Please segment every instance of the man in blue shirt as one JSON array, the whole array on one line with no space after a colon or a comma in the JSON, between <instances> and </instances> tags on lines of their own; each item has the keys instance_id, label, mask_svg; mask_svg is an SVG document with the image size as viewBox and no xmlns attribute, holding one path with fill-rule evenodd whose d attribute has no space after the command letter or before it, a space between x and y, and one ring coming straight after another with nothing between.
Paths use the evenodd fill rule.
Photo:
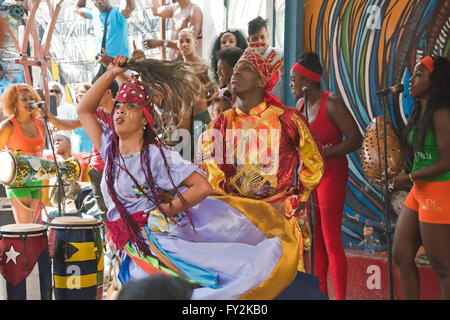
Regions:
<instances>
[{"instance_id":1,"label":"man in blue shirt","mask_svg":"<svg viewBox=\"0 0 450 320\"><path fill-rule=\"evenodd\" d=\"M101 47L104 31L106 17L109 11L107 23L107 28L105 50L109 56L115 57L113 56L120 55L130 57L128 38L128 27L127 20L135 9L136 7L135 0L125 0L125 7L111 6L109 0L92 0L96 8L86 8L86 0L78 0L77 5L76 12L84 18L92 20L95 34L98 42L97 52L101 53Z\"/></svg>"},{"instance_id":2,"label":"man in blue shirt","mask_svg":"<svg viewBox=\"0 0 450 320\"><path fill-rule=\"evenodd\" d=\"M1 63L0 66L0 96L1 96L3 92L3 91L12 83L8 81L5 76L5 72L3 67Z\"/></svg>"}]
</instances>

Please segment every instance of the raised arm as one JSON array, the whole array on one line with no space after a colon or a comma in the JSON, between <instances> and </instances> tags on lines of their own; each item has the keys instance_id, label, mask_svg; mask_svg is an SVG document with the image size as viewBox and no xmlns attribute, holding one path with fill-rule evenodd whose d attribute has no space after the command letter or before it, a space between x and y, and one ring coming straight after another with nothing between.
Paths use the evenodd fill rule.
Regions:
<instances>
[{"instance_id":1,"label":"raised arm","mask_svg":"<svg viewBox=\"0 0 450 320\"><path fill-rule=\"evenodd\" d=\"M203 17L201 9L197 6L195 4L192 8L190 13L191 17L188 27L192 28L195 33L197 39L202 29Z\"/></svg>"},{"instance_id":2,"label":"raised arm","mask_svg":"<svg viewBox=\"0 0 450 320\"><path fill-rule=\"evenodd\" d=\"M86 14L86 0L78 0L78 3L77 1L75 12L82 16L84 18L88 19L88 16Z\"/></svg>"},{"instance_id":3,"label":"raised arm","mask_svg":"<svg viewBox=\"0 0 450 320\"><path fill-rule=\"evenodd\" d=\"M162 6L158 0L151 0L151 8L153 15L163 18L172 18L173 16L174 9L172 5L166 5Z\"/></svg>"},{"instance_id":4,"label":"raised arm","mask_svg":"<svg viewBox=\"0 0 450 320\"><path fill-rule=\"evenodd\" d=\"M78 117L80 121L91 141L96 148L100 148L103 130L96 116L96 111L103 96L106 91L118 75L127 70L125 68L119 67L129 60L127 57L120 56L116 56L113 63L110 64L107 70L94 84L85 94L77 108Z\"/></svg>"},{"instance_id":5,"label":"raised arm","mask_svg":"<svg viewBox=\"0 0 450 320\"><path fill-rule=\"evenodd\" d=\"M136 8L136 4L135 0L125 0L125 7L121 6L121 14L127 18L129 18L135 9Z\"/></svg>"}]
</instances>

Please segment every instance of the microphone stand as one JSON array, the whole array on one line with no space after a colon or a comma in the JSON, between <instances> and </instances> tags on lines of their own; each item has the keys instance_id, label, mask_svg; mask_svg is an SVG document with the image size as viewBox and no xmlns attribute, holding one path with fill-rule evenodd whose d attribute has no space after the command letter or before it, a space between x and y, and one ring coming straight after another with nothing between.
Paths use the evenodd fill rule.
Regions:
<instances>
[{"instance_id":1,"label":"microphone stand","mask_svg":"<svg viewBox=\"0 0 450 320\"><path fill-rule=\"evenodd\" d=\"M46 126L47 132L47 136L49 141L53 156L53 160L56 170L58 185L57 201L58 203L58 214L59 218L62 214L62 211L61 206L62 200L65 196L64 186L61 174L58 165L54 148L52 137L48 123L48 116L47 112L49 112L49 110L44 109L44 121Z\"/></svg>"},{"instance_id":2,"label":"microphone stand","mask_svg":"<svg viewBox=\"0 0 450 320\"><path fill-rule=\"evenodd\" d=\"M391 236L392 230L391 230L390 207L389 205L391 197L391 193L389 189L388 172L388 165L387 142L387 130L386 126L387 108L388 103L387 100L387 96L390 92L386 93L382 93L378 94L381 95L380 100L382 106L383 118L383 126L384 160L384 166L385 164L384 173L384 180L385 204L385 230L386 242L388 257L389 283L389 290L390 300L394 300L394 281L393 272L392 253Z\"/></svg>"},{"instance_id":3,"label":"microphone stand","mask_svg":"<svg viewBox=\"0 0 450 320\"><path fill-rule=\"evenodd\" d=\"M313 195L311 191L308 202L309 218L311 237L310 261L311 267L310 274L314 275L314 268L315 248L315 238L314 234L315 224L315 219L313 205ZM308 107L307 100L307 87L302 87L304 101L305 115L307 122L309 123Z\"/></svg>"}]
</instances>

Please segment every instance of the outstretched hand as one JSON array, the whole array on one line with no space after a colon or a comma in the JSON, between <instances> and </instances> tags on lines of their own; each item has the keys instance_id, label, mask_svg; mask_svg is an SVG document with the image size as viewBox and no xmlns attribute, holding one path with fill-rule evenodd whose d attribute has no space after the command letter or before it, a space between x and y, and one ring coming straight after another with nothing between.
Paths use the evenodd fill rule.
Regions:
<instances>
[{"instance_id":1,"label":"outstretched hand","mask_svg":"<svg viewBox=\"0 0 450 320\"><path fill-rule=\"evenodd\" d=\"M147 50L160 47L161 45L161 41L156 39L146 39L148 40L144 40L142 44L143 44L143 47Z\"/></svg>"}]
</instances>

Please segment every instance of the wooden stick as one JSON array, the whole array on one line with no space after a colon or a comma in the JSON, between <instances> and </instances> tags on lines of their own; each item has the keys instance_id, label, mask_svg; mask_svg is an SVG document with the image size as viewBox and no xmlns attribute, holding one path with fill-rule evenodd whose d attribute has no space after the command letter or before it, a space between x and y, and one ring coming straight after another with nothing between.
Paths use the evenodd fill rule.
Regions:
<instances>
[{"instance_id":1,"label":"wooden stick","mask_svg":"<svg viewBox=\"0 0 450 320\"><path fill-rule=\"evenodd\" d=\"M165 18L161 18L160 22L160 26L161 40L166 40L166 20ZM162 60L166 60L167 58L166 49L165 47L161 47L161 56ZM166 4L166 2L165 0L161 0L161 4L162 6Z\"/></svg>"}]
</instances>

